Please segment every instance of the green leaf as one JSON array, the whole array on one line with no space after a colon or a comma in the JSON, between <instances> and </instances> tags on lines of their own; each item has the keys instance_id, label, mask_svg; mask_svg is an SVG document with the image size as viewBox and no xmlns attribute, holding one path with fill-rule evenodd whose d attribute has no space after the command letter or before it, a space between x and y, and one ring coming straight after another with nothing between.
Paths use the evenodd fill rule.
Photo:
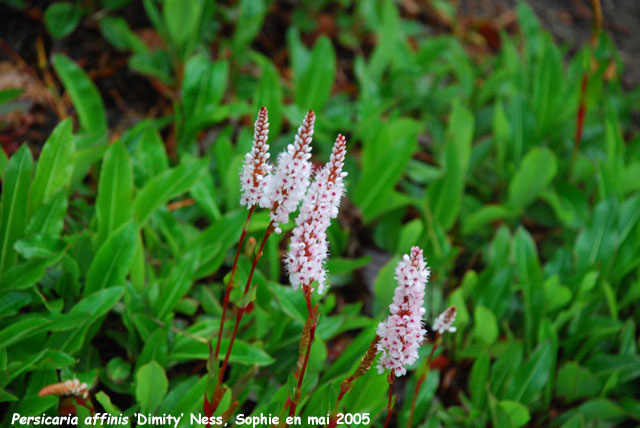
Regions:
<instances>
[{"instance_id":1,"label":"green leaf","mask_svg":"<svg viewBox=\"0 0 640 428\"><path fill-rule=\"evenodd\" d=\"M72 137L72 124L70 119L65 119L56 127L44 145L36 166L30 203L30 213L35 213L43 204L48 202L54 193L60 189L69 185L73 168L74 145Z\"/></svg>"},{"instance_id":2,"label":"green leaf","mask_svg":"<svg viewBox=\"0 0 640 428\"><path fill-rule=\"evenodd\" d=\"M246 342L240 339L235 339L233 347L228 361L246 365L250 365L257 364L262 366L272 364L275 360L267 353L259 347ZM210 354L206 343L187 338L183 340L176 340L174 347L169 351L169 359L174 363L186 361L199 360L206 360ZM221 341L221 349L227 349L229 344L229 338L223 338ZM225 356L224 352L220 352L219 360L223 360Z\"/></svg>"},{"instance_id":3,"label":"green leaf","mask_svg":"<svg viewBox=\"0 0 640 428\"><path fill-rule=\"evenodd\" d=\"M33 161L28 146L24 143L17 152L10 158L2 183L2 195L0 211L0 277L17 262L17 254L13 248L14 243L23 236L26 222Z\"/></svg>"},{"instance_id":4,"label":"green leaf","mask_svg":"<svg viewBox=\"0 0 640 428\"><path fill-rule=\"evenodd\" d=\"M44 22L48 32L53 38L58 39L65 37L74 31L78 24L82 15L82 9L77 5L67 2L59 2L51 5L47 8L44 14Z\"/></svg>"},{"instance_id":5,"label":"green leaf","mask_svg":"<svg viewBox=\"0 0 640 428\"><path fill-rule=\"evenodd\" d=\"M296 79L295 92L295 96L296 104L303 110L311 109L316 110L321 110L326 105L335 79L336 57L333 46L329 38L323 35L316 42L312 50L311 55L302 75Z\"/></svg>"},{"instance_id":6,"label":"green leaf","mask_svg":"<svg viewBox=\"0 0 640 428\"><path fill-rule=\"evenodd\" d=\"M496 318L491 310L482 305L477 305L474 310L474 316L473 335L485 345L491 345L497 340L499 332Z\"/></svg>"},{"instance_id":7,"label":"green leaf","mask_svg":"<svg viewBox=\"0 0 640 428\"><path fill-rule=\"evenodd\" d=\"M121 141L116 141L109 149L105 155L100 174L96 203L96 213L98 228L95 247L99 248L116 229L126 222L132 219L133 211L133 180L129 154Z\"/></svg>"},{"instance_id":8,"label":"green leaf","mask_svg":"<svg viewBox=\"0 0 640 428\"><path fill-rule=\"evenodd\" d=\"M554 359L552 354L555 352L554 346L548 342L542 342L536 349L524 365L518 369L508 384L506 396L522 403L526 405L534 401L544 388L549 379L551 365Z\"/></svg>"},{"instance_id":9,"label":"green leaf","mask_svg":"<svg viewBox=\"0 0 640 428\"><path fill-rule=\"evenodd\" d=\"M20 96L24 91L23 89L15 88L11 88L5 89L0 90L0 107L12 101ZM0 154L0 158L4 158L6 161L6 155L3 150ZM0 176L3 169L0 167ZM2 163L0 160L0 165L1 167Z\"/></svg>"},{"instance_id":10,"label":"green leaf","mask_svg":"<svg viewBox=\"0 0 640 428\"><path fill-rule=\"evenodd\" d=\"M287 41L287 47L290 54L293 77L294 88L298 88L300 85L300 81L308 66L310 57L310 53L300 39L300 33L297 27L290 26L287 31L286 37Z\"/></svg>"},{"instance_id":11,"label":"green leaf","mask_svg":"<svg viewBox=\"0 0 640 428\"><path fill-rule=\"evenodd\" d=\"M9 161L7 156L4 150L0 150L0 177L3 177L8 163Z\"/></svg>"},{"instance_id":12,"label":"green leaf","mask_svg":"<svg viewBox=\"0 0 640 428\"><path fill-rule=\"evenodd\" d=\"M129 66L132 70L151 77L167 85L173 84L173 78L171 74L171 64L169 54L164 50L159 49L149 52L139 52L133 55L129 59Z\"/></svg>"},{"instance_id":13,"label":"green leaf","mask_svg":"<svg viewBox=\"0 0 640 428\"><path fill-rule=\"evenodd\" d=\"M131 370L131 364L120 357L115 357L110 360L107 365L107 375L109 379L113 382L119 383L122 382L128 378Z\"/></svg>"},{"instance_id":14,"label":"green leaf","mask_svg":"<svg viewBox=\"0 0 640 428\"><path fill-rule=\"evenodd\" d=\"M533 69L533 82L532 105L538 120L538 132L543 135L547 134L551 127L559 121L569 117L568 112L575 111L569 106L564 86L566 81L562 65L562 55L556 45L552 41L548 36L544 38L542 53L540 60Z\"/></svg>"},{"instance_id":15,"label":"green leaf","mask_svg":"<svg viewBox=\"0 0 640 428\"><path fill-rule=\"evenodd\" d=\"M622 421L625 415L625 410L612 400L605 398L595 398L597 399L590 400L586 402L579 407L580 412L585 416L586 420L590 421L595 420L618 420Z\"/></svg>"},{"instance_id":16,"label":"green leaf","mask_svg":"<svg viewBox=\"0 0 640 428\"><path fill-rule=\"evenodd\" d=\"M193 250L188 252L177 262L169 275L162 285L162 289L154 307L154 312L159 319L163 319L175 306L183 296L187 294L193 282L193 277L196 271L200 257L200 248L196 246Z\"/></svg>"},{"instance_id":17,"label":"green leaf","mask_svg":"<svg viewBox=\"0 0 640 428\"><path fill-rule=\"evenodd\" d=\"M41 206L37 211L33 212L26 229L25 235L28 236L39 234L54 236L60 236L64 225L64 219L67 209L67 193L66 189L60 189L53 195L52 195L48 202Z\"/></svg>"},{"instance_id":18,"label":"green leaf","mask_svg":"<svg viewBox=\"0 0 640 428\"><path fill-rule=\"evenodd\" d=\"M14 323L0 331L0 348L5 348L28 338L34 334L40 332L43 327L52 323L49 319L41 317L30 317L28 318L24 318Z\"/></svg>"},{"instance_id":19,"label":"green leaf","mask_svg":"<svg viewBox=\"0 0 640 428\"><path fill-rule=\"evenodd\" d=\"M134 160L134 167L137 184L145 184L151 178L161 173L169 168L169 162L163 142L157 130L149 126L141 134L137 144Z\"/></svg>"},{"instance_id":20,"label":"green leaf","mask_svg":"<svg viewBox=\"0 0 640 428\"><path fill-rule=\"evenodd\" d=\"M0 278L0 289L26 289L36 284L44 275L47 268L60 260L64 253L60 252L46 258L35 258L16 265L6 271Z\"/></svg>"},{"instance_id":21,"label":"green leaf","mask_svg":"<svg viewBox=\"0 0 640 428\"><path fill-rule=\"evenodd\" d=\"M163 172L153 178L140 190L136 196L134 206L134 215L139 225L143 225L151 214L159 207L167 202L172 198L177 196L189 190L194 183L205 173L207 166L207 159L200 159L202 160L184 161L178 166Z\"/></svg>"},{"instance_id":22,"label":"green leaf","mask_svg":"<svg viewBox=\"0 0 640 428\"><path fill-rule=\"evenodd\" d=\"M494 106L494 111L492 123L492 129L494 136L494 143L496 146L496 158L498 172L503 176L505 171L506 156L508 152L508 145L510 142L511 131L509 121L506 114L502 100L498 99Z\"/></svg>"},{"instance_id":23,"label":"green leaf","mask_svg":"<svg viewBox=\"0 0 640 428\"><path fill-rule=\"evenodd\" d=\"M218 221L221 217L221 213L216 201L217 199L215 192L216 188L211 174L205 174L193 185L190 191L191 196L195 199L198 205L204 212L210 221Z\"/></svg>"},{"instance_id":24,"label":"green leaf","mask_svg":"<svg viewBox=\"0 0 640 428\"><path fill-rule=\"evenodd\" d=\"M386 123L375 120L371 120L372 131L365 136L362 160L362 171L352 197L362 211L366 222L371 221L374 217L383 213L390 206L389 199L397 182L403 175L407 164L413 155L417 145L417 136L423 125L408 118L399 118ZM406 199L406 195L400 195Z\"/></svg>"},{"instance_id":25,"label":"green leaf","mask_svg":"<svg viewBox=\"0 0 640 428\"><path fill-rule=\"evenodd\" d=\"M53 54L53 65L65 88L69 94L79 119L82 131L94 135L99 139L106 133L107 123L105 108L97 88L84 71L80 67L67 57L61 54Z\"/></svg>"},{"instance_id":26,"label":"green leaf","mask_svg":"<svg viewBox=\"0 0 640 428\"><path fill-rule=\"evenodd\" d=\"M483 206L464 219L463 222L462 233L466 235L484 228L491 223L499 220L506 219L513 215L513 212L505 206L492 204L488 204Z\"/></svg>"},{"instance_id":27,"label":"green leaf","mask_svg":"<svg viewBox=\"0 0 640 428\"><path fill-rule=\"evenodd\" d=\"M254 111L258 111L260 107L264 106L268 109L269 119L269 130L272 139L280 133L282 123L283 111L282 107L283 103L283 90L278 69L266 58L262 57L258 57L258 63L260 64L261 72L260 79L254 93Z\"/></svg>"},{"instance_id":28,"label":"green leaf","mask_svg":"<svg viewBox=\"0 0 640 428\"><path fill-rule=\"evenodd\" d=\"M143 40L134 32L130 28L127 22L121 17L107 16L99 20L100 30L104 38L108 41L115 47L120 50L129 50L135 53L149 51Z\"/></svg>"},{"instance_id":29,"label":"green leaf","mask_svg":"<svg viewBox=\"0 0 640 428\"><path fill-rule=\"evenodd\" d=\"M523 358L523 347L522 342L516 341L511 341L505 348L503 353L496 360L492 366L490 385L492 393L500 398L504 397L505 382L512 376L521 365Z\"/></svg>"},{"instance_id":30,"label":"green leaf","mask_svg":"<svg viewBox=\"0 0 640 428\"><path fill-rule=\"evenodd\" d=\"M253 40L260 31L266 14L267 10L264 0L241 0L238 5L236 10L237 14L236 23L232 41L233 51L234 55L241 55L245 49Z\"/></svg>"},{"instance_id":31,"label":"green leaf","mask_svg":"<svg viewBox=\"0 0 640 428\"><path fill-rule=\"evenodd\" d=\"M199 54L191 57L185 65L184 78L182 84L182 91L183 107L182 114L184 118L184 130L178 143L182 146L193 142L197 131L224 118L224 108L219 104L226 89L229 72L229 63L223 60L217 61L211 61L207 56Z\"/></svg>"},{"instance_id":32,"label":"green leaf","mask_svg":"<svg viewBox=\"0 0 640 428\"><path fill-rule=\"evenodd\" d=\"M384 314L390 304L392 303L396 282L394 278L396 266L400 260L400 256L395 256L390 259L378 272L377 276L374 283L374 313L380 315Z\"/></svg>"},{"instance_id":33,"label":"green leaf","mask_svg":"<svg viewBox=\"0 0 640 428\"><path fill-rule=\"evenodd\" d=\"M167 30L173 46L177 51L180 58L185 58L189 52L191 45L195 40L199 27L200 19L204 3L200 0L192 0L186 2L182 0L165 0L163 4L163 15Z\"/></svg>"},{"instance_id":34,"label":"green leaf","mask_svg":"<svg viewBox=\"0 0 640 428\"><path fill-rule=\"evenodd\" d=\"M76 352L82 348L85 337L91 326L98 320L108 313L108 312L120 299L124 293L124 288L120 286L116 286L97 291L83 298L68 312L68 316L84 315L85 319L81 326L68 331L57 332L52 334L49 339L48 346L72 354Z\"/></svg>"},{"instance_id":35,"label":"green leaf","mask_svg":"<svg viewBox=\"0 0 640 428\"><path fill-rule=\"evenodd\" d=\"M509 422L509 426L513 428L518 428L523 426L527 424L530 419L530 414L528 408L522 404L516 401L503 400L498 403L500 408L507 416Z\"/></svg>"},{"instance_id":36,"label":"green leaf","mask_svg":"<svg viewBox=\"0 0 640 428\"><path fill-rule=\"evenodd\" d=\"M64 251L67 245L63 240L47 235L36 235L31 237L20 240L15 243L14 248L20 255L26 259L37 258L46 258L54 256Z\"/></svg>"},{"instance_id":37,"label":"green leaf","mask_svg":"<svg viewBox=\"0 0 640 428\"><path fill-rule=\"evenodd\" d=\"M490 359L488 353L482 353L476 360L472 366L469 378L469 385L468 387L472 402L475 408L482 409L486 402L487 386L489 379L489 369Z\"/></svg>"},{"instance_id":38,"label":"green leaf","mask_svg":"<svg viewBox=\"0 0 640 428\"><path fill-rule=\"evenodd\" d=\"M587 369L582 367L576 362L568 362L559 369L557 377L556 388L556 394L565 398L569 402L582 398L597 396L602 387L594 375Z\"/></svg>"},{"instance_id":39,"label":"green leaf","mask_svg":"<svg viewBox=\"0 0 640 428\"><path fill-rule=\"evenodd\" d=\"M136 378L135 395L136 399L140 404L143 412L153 412L157 409L168 390L168 381L164 370L156 361L152 361L140 367L136 374Z\"/></svg>"},{"instance_id":40,"label":"green leaf","mask_svg":"<svg viewBox=\"0 0 640 428\"><path fill-rule=\"evenodd\" d=\"M99 290L116 285L122 285L132 263L136 247L137 235L137 229L133 221L124 224L114 231L99 249L92 261L88 271L84 289L84 297Z\"/></svg>"},{"instance_id":41,"label":"green leaf","mask_svg":"<svg viewBox=\"0 0 640 428\"><path fill-rule=\"evenodd\" d=\"M513 178L509 186L509 196L508 201L511 206L518 210L522 210L529 204L535 200L545 188L549 185L556 174L557 170L557 163L556 158L553 152L545 147L535 147L528 152L524 158L519 169Z\"/></svg>"},{"instance_id":42,"label":"green leaf","mask_svg":"<svg viewBox=\"0 0 640 428\"><path fill-rule=\"evenodd\" d=\"M447 230L451 228L456 221L460 207L471 154L471 145L474 132L474 117L468 109L460 103L455 103L452 110L447 128L446 141L442 161L442 166L445 173L443 177L431 185L427 194L429 206L434 219L441 227Z\"/></svg>"},{"instance_id":43,"label":"green leaf","mask_svg":"<svg viewBox=\"0 0 640 428\"><path fill-rule=\"evenodd\" d=\"M516 263L519 280L524 293L525 319L525 342L530 350L538 337L537 332L541 323L542 317L545 311L544 304L544 290L542 282L542 273L535 243L529 233L524 228L519 227L513 239L513 252Z\"/></svg>"},{"instance_id":44,"label":"green leaf","mask_svg":"<svg viewBox=\"0 0 640 428\"><path fill-rule=\"evenodd\" d=\"M619 209L615 199L606 199L597 204L587 224L580 232L576 240L574 250L578 269L585 270L592 266L598 261L605 263L609 261L615 254L615 250L618 243L618 237L615 231L615 227Z\"/></svg>"},{"instance_id":45,"label":"green leaf","mask_svg":"<svg viewBox=\"0 0 640 428\"><path fill-rule=\"evenodd\" d=\"M104 391L100 391L95 394L95 398L98 403L103 407L105 411L114 416L122 416L122 411L112 403L111 399ZM131 424L125 424L121 425L124 428L129 428Z\"/></svg>"}]
</instances>

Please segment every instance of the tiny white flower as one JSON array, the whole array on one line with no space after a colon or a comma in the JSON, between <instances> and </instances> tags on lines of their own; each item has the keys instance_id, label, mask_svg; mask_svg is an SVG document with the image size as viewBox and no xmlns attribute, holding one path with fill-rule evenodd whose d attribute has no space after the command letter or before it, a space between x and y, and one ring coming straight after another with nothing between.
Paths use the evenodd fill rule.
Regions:
<instances>
[{"instance_id":1,"label":"tiny white flower","mask_svg":"<svg viewBox=\"0 0 640 428\"><path fill-rule=\"evenodd\" d=\"M456 306L451 306L448 308L437 317L433 324L433 330L437 332L441 335L446 332L455 332L456 328L451 326L455 320L456 312Z\"/></svg>"}]
</instances>

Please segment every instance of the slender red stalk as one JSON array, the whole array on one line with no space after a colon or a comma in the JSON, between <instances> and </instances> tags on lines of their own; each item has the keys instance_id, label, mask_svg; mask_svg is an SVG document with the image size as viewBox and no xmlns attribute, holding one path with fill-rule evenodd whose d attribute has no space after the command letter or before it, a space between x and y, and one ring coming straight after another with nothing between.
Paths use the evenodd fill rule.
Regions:
<instances>
[{"instance_id":1,"label":"slender red stalk","mask_svg":"<svg viewBox=\"0 0 640 428\"><path fill-rule=\"evenodd\" d=\"M239 326L246 309L244 306L239 308L236 317L235 323L227 350L222 365L219 370L217 382L212 396L212 400L210 403L205 394L205 413L207 416L211 416L217 408L224 394L223 393L222 384L229 360L231 351L236 337ZM247 281L243 295L243 297L247 295L257 264L263 253L264 247L268 238L274 232L273 223L270 222L258 250L254 255L250 272Z\"/></svg>"},{"instance_id":2,"label":"slender red stalk","mask_svg":"<svg viewBox=\"0 0 640 428\"><path fill-rule=\"evenodd\" d=\"M589 75L589 71L588 70L583 73L581 83L579 105L576 120L576 131L574 143L573 160L576 158L580 148L582 134L584 126L584 122L586 111L586 93ZM590 43L590 64L593 60L594 56L594 50L597 44L598 38L602 28L602 22L603 18L600 0L592 0L592 13L593 25Z\"/></svg>"},{"instance_id":3,"label":"slender red stalk","mask_svg":"<svg viewBox=\"0 0 640 428\"><path fill-rule=\"evenodd\" d=\"M297 379L297 384L293 399L289 398L285 404L285 408L289 407L289 416L294 417L295 413L301 394L302 383L305 375L310 355L311 348L315 335L315 331L317 324L318 310L318 305L315 305L312 309L311 302L311 288L309 284L305 284L302 288L304 293L306 305L308 310L308 314L307 323L302 333L300 347L305 346L304 354L302 356L302 363L298 360L295 376ZM307 328L309 325L309 330L308 337L306 337L306 344L304 344Z\"/></svg>"},{"instance_id":4,"label":"slender red stalk","mask_svg":"<svg viewBox=\"0 0 640 428\"><path fill-rule=\"evenodd\" d=\"M221 384L227 367L230 355L235 339L239 325L245 312L245 308L240 307L238 311L235 324L225 356L224 360L219 373L218 384L219 386ZM273 227L271 221L268 226L258 251L253 258L251 269L244 290L243 296L246 296L249 290L250 286L257 264L263 253L264 247L268 238L273 232Z\"/></svg>"},{"instance_id":5,"label":"slender red stalk","mask_svg":"<svg viewBox=\"0 0 640 428\"><path fill-rule=\"evenodd\" d=\"M387 416L383 428L387 428L390 422L393 412L393 384L395 379L395 375L392 371L388 376L389 388L389 392L387 408Z\"/></svg>"},{"instance_id":6,"label":"slender red stalk","mask_svg":"<svg viewBox=\"0 0 640 428\"><path fill-rule=\"evenodd\" d=\"M238 244L230 276L227 282L225 296L224 296L221 319L215 351L215 358L218 359L221 340L224 324L226 320L226 315L230 294L234 285L234 277L237 269L237 265L244 241L248 230L248 226L253 212L256 205L252 205L248 212L247 218L243 226L241 235Z\"/></svg>"},{"instance_id":7,"label":"slender red stalk","mask_svg":"<svg viewBox=\"0 0 640 428\"><path fill-rule=\"evenodd\" d=\"M586 111L586 92L588 80L588 72L585 72L582 77L580 93L580 97L579 106L577 113L576 122L576 130L574 142L573 159L576 158L580 148L582 135L584 126L584 122Z\"/></svg>"},{"instance_id":8,"label":"slender red stalk","mask_svg":"<svg viewBox=\"0 0 640 428\"><path fill-rule=\"evenodd\" d=\"M302 385L310 357L311 347L314 340L318 314L317 305L310 311L309 315L310 319L313 319L305 352L302 366L298 375L298 380L295 394L293 399L290 403L289 412L289 416L294 417L295 413L301 394Z\"/></svg>"}]
</instances>

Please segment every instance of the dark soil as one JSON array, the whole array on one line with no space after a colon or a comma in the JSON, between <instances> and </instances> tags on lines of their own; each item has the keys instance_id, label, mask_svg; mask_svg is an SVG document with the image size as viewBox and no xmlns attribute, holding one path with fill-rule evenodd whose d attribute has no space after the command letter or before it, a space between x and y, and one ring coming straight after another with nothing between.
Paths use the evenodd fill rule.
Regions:
<instances>
[{"instance_id":1,"label":"dark soil","mask_svg":"<svg viewBox=\"0 0 640 428\"><path fill-rule=\"evenodd\" d=\"M16 75L23 74L36 83L36 92L47 93L46 86L57 86L58 95L64 94L48 61L53 52L62 52L78 62L89 74L102 94L112 135L117 135L144 118L171 113L171 103L150 80L131 71L127 64L128 54L118 51L105 41L100 33L95 17L85 17L73 33L59 41L50 38L44 27L42 14L51 1L29 1L25 11L14 10L0 2L0 63L13 68ZM61 117L71 112L70 102L65 99L57 103L43 95L43 99L26 99L23 115L0 120L0 141L6 152L11 153L23 142L28 143L37 154L47 136ZM612 38L619 49L624 66L622 80L625 87L630 88L640 85L640 37L636 34L640 25L640 0L601 0L603 13L603 29ZM557 41L566 45L570 55L588 43L592 33L591 0L528 0L542 23L553 35ZM286 45L283 29L290 24L296 3L288 0L277 0L271 6L262 31L253 44L255 48L273 59L276 65L287 78L288 71ZM511 15L518 0L458 0L458 19L494 28L500 17ZM426 0L403 0L399 5L402 15L409 19L420 19L437 33L451 31L450 27L435 19ZM336 84L336 91L351 93L357 89L353 86L351 69L354 52L336 43L340 70ZM141 3L135 1L118 11L136 32L151 28ZM333 7L330 3L318 15L318 31L337 38ZM485 32L480 29L489 47L495 49L499 43L496 29ZM366 39L362 48L372 47L372 40ZM317 32L302 37L309 43ZM230 26L223 34L234 31Z\"/></svg>"},{"instance_id":2,"label":"dark soil","mask_svg":"<svg viewBox=\"0 0 640 428\"><path fill-rule=\"evenodd\" d=\"M640 84L640 36L638 32L640 28L640 1L634 0L601 0L603 19L603 29L613 40L619 50L624 66L622 73L622 81L625 87L630 88ZM543 26L551 32L557 42L563 43L568 45L570 52L574 52L581 47L589 43L592 32L592 17L591 0L528 0L527 2L533 9ZM518 2L517 0L460 0L459 10L461 14L490 19L512 10Z\"/></svg>"}]
</instances>

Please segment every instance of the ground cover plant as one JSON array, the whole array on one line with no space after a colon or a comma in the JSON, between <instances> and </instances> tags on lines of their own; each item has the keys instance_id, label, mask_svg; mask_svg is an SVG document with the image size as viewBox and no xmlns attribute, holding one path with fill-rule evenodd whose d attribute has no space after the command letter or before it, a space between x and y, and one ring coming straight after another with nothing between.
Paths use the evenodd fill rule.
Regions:
<instances>
[{"instance_id":1,"label":"ground cover plant","mask_svg":"<svg viewBox=\"0 0 640 428\"><path fill-rule=\"evenodd\" d=\"M259 426L286 426L285 417L299 415L303 426L450 427L586 427L635 426L640 422L638 333L640 286L640 137L637 131L640 90L621 85L622 62L594 1L592 41L577 49L555 43L526 3L490 23L461 20L449 2L339 1L264 1L216 2L185 0L38 2L4 0L2 20L29 23L0 43L0 178L0 415L2 426L28 426L13 417L76 415L78 426L135 426L138 416L184 415L177 426L240 425L250 416L279 417L259 422Z\"/></svg>"}]
</instances>

